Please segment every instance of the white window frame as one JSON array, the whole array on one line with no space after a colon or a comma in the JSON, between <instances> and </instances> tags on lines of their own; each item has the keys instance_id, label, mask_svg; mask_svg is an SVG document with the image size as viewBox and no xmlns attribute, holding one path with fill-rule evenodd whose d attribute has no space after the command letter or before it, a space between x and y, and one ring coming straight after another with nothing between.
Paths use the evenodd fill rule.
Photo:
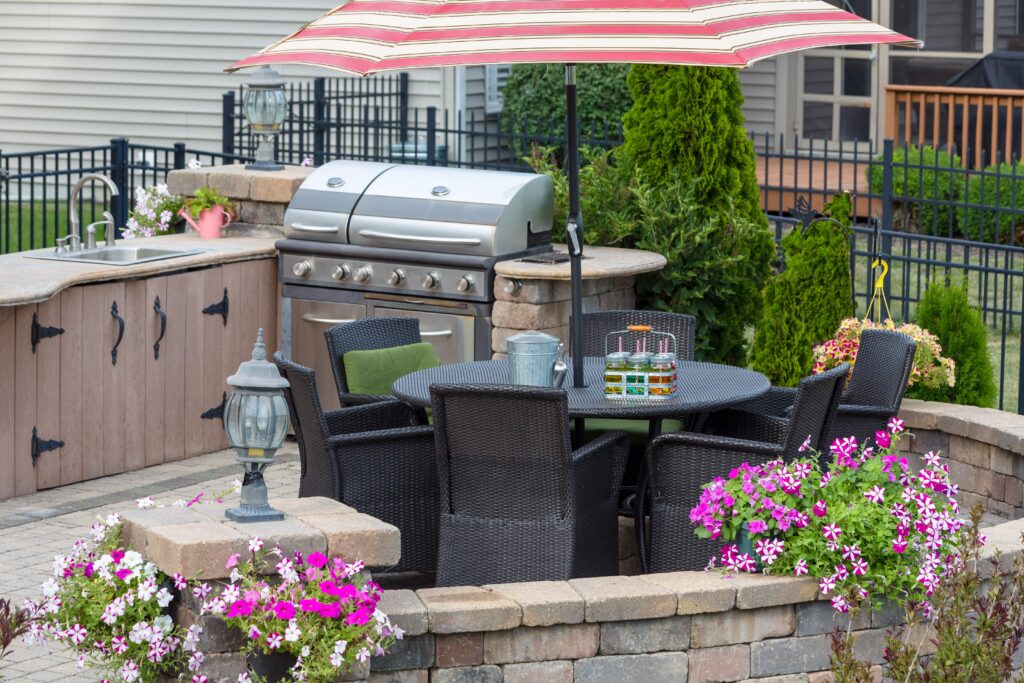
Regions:
<instances>
[{"instance_id":1,"label":"white window frame","mask_svg":"<svg viewBox=\"0 0 1024 683\"><path fill-rule=\"evenodd\" d=\"M485 112L488 114L498 114L502 112L503 106L503 102L502 91L508 78L511 68L511 64L495 64L491 65L485 65Z\"/></svg>"}]
</instances>

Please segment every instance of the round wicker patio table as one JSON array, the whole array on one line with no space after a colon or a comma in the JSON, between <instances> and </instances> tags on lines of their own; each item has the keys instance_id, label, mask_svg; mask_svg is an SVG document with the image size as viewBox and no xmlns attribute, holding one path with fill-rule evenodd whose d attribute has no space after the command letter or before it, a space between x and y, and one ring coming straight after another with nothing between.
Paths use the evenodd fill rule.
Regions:
<instances>
[{"instance_id":1,"label":"round wicker patio table","mask_svg":"<svg viewBox=\"0 0 1024 683\"><path fill-rule=\"evenodd\" d=\"M770 381L762 374L738 367L691 361L678 361L679 380L676 395L668 399L612 400L606 399L603 390L604 358L586 357L584 371L586 388L571 387L571 363L564 387L568 397L568 410L571 417L654 419L675 417L689 413L708 412L762 395L770 388ZM430 404L429 387L434 384L508 384L508 360L493 360L440 366L411 373L400 378L392 385L393 394L397 399L414 406L427 408Z\"/></svg>"}]
</instances>

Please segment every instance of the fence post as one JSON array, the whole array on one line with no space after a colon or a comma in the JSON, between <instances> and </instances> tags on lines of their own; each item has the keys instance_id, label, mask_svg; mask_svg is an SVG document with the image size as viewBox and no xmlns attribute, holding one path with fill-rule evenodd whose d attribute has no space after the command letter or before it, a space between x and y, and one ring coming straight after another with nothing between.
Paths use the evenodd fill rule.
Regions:
<instances>
[{"instance_id":1,"label":"fence post","mask_svg":"<svg viewBox=\"0 0 1024 683\"><path fill-rule=\"evenodd\" d=\"M186 153L187 151L186 144L182 142L178 142L173 145L174 152L173 155L173 168L176 170L184 169L186 166Z\"/></svg>"},{"instance_id":2,"label":"fence post","mask_svg":"<svg viewBox=\"0 0 1024 683\"><path fill-rule=\"evenodd\" d=\"M236 103L235 92L232 90L224 93L222 97L222 153L226 155L233 155L235 152L234 140L235 136L235 113Z\"/></svg>"},{"instance_id":3,"label":"fence post","mask_svg":"<svg viewBox=\"0 0 1024 683\"><path fill-rule=\"evenodd\" d=\"M314 123L313 159L315 167L325 163L327 128L327 117L326 78L318 77L313 81L314 97L313 109Z\"/></svg>"},{"instance_id":4,"label":"fence post","mask_svg":"<svg viewBox=\"0 0 1024 683\"><path fill-rule=\"evenodd\" d=\"M437 108L432 106L427 108L427 128L426 147L427 165L436 165L436 122Z\"/></svg>"},{"instance_id":5,"label":"fence post","mask_svg":"<svg viewBox=\"0 0 1024 683\"><path fill-rule=\"evenodd\" d=\"M399 114L400 142L405 143L408 139L408 123L409 77L408 71L399 73Z\"/></svg>"},{"instance_id":6,"label":"fence post","mask_svg":"<svg viewBox=\"0 0 1024 683\"><path fill-rule=\"evenodd\" d=\"M122 227L128 222L128 202L132 192L129 186L129 142L127 138L115 138L110 141L111 147L111 179L119 190L119 194L111 198L111 211L114 217L115 226Z\"/></svg>"},{"instance_id":7,"label":"fence post","mask_svg":"<svg viewBox=\"0 0 1024 683\"><path fill-rule=\"evenodd\" d=\"M880 244L876 244L876 249L880 250L879 257L888 261L892 251L892 241L891 232L893 225L893 194L894 178L893 167L894 143L892 139L885 139L883 143L883 176L881 238ZM883 283L886 300L891 299L891 284L888 278Z\"/></svg>"}]
</instances>

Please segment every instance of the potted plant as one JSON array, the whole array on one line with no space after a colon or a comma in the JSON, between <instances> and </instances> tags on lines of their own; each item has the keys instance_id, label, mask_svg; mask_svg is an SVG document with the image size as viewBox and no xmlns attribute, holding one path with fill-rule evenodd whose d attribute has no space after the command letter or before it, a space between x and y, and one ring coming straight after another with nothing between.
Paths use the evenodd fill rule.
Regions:
<instances>
[{"instance_id":1,"label":"potted plant","mask_svg":"<svg viewBox=\"0 0 1024 683\"><path fill-rule=\"evenodd\" d=\"M195 195L186 200L179 211L179 215L185 219L200 235L204 239L215 239L220 237L222 229L231 223L234 213L234 204L229 199L210 187L204 187L196 190Z\"/></svg>"},{"instance_id":2,"label":"potted plant","mask_svg":"<svg viewBox=\"0 0 1024 683\"><path fill-rule=\"evenodd\" d=\"M950 358L942 357L942 348L935 335L915 324L907 323L897 325L893 320L887 319L880 324L868 319L849 318L842 321L834 337L813 348L814 361L813 372L819 373L845 362L849 364L852 373L863 330L872 328L894 330L915 339L916 347L914 362L908 381L908 388L917 384L932 388L955 385L955 362Z\"/></svg>"},{"instance_id":3,"label":"potted plant","mask_svg":"<svg viewBox=\"0 0 1024 683\"><path fill-rule=\"evenodd\" d=\"M721 564L730 571L754 571L756 558L763 562L765 572L817 577L821 593L831 598L833 608L843 613L858 604L879 604L886 598L913 602L928 610L928 600L960 558L960 534L965 522L957 517L957 487L948 480L948 468L935 452L924 455L925 467L914 473L907 458L895 450L904 424L893 417L887 430L876 432L874 445L858 445L853 437L837 439L831 446L833 460L828 471L821 470L817 453L787 462L777 460L760 465L744 464L705 485L691 515L698 537L726 540L721 552ZM753 543L753 552L743 552L734 542L745 527Z\"/></svg>"},{"instance_id":4,"label":"potted plant","mask_svg":"<svg viewBox=\"0 0 1024 683\"><path fill-rule=\"evenodd\" d=\"M187 586L184 578L177 575L171 580L138 553L120 547L120 518L113 514L93 525L91 537L77 540L70 554L55 556L52 577L42 585L43 597L37 602L27 602L27 608L32 619L25 638L29 644L52 640L76 654L80 667L88 666L107 672L109 678L127 683L156 680L162 675L175 673L186 663L190 671L199 672L204 655L196 649L202 628L195 624L187 629L173 623L168 613L175 589L182 590ZM203 680L196 672L195 680Z\"/></svg>"},{"instance_id":5,"label":"potted plant","mask_svg":"<svg viewBox=\"0 0 1024 683\"><path fill-rule=\"evenodd\" d=\"M184 203L182 197L170 193L166 184L161 183L149 188L141 187L135 188L135 205L121 234L122 238L150 237L171 231L180 220L178 214Z\"/></svg>"},{"instance_id":6,"label":"potted plant","mask_svg":"<svg viewBox=\"0 0 1024 683\"><path fill-rule=\"evenodd\" d=\"M291 678L317 683L333 682L341 674L365 665L371 657L383 654L390 645L405 634L376 607L384 591L367 578L361 562L347 563L340 558L329 558L318 552L287 557L277 548L264 551L262 539L254 538L249 541L250 558L242 563L237 553L228 559L227 568L232 569L232 580L219 595L205 601L202 613L219 615L225 622L238 628L247 636L246 652L250 667L259 679L271 683ZM261 575L261 571L272 567L273 575Z\"/></svg>"}]
</instances>

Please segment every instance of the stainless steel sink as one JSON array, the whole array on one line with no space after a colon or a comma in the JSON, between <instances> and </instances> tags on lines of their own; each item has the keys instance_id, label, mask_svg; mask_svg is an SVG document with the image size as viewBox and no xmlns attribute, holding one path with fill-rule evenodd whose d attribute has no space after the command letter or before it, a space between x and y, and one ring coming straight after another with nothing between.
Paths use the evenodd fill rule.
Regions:
<instances>
[{"instance_id":1,"label":"stainless steel sink","mask_svg":"<svg viewBox=\"0 0 1024 683\"><path fill-rule=\"evenodd\" d=\"M186 250L139 246L113 246L62 252L47 252L35 254L24 254L29 258L85 263L113 265L130 265L202 253L202 249Z\"/></svg>"}]
</instances>

